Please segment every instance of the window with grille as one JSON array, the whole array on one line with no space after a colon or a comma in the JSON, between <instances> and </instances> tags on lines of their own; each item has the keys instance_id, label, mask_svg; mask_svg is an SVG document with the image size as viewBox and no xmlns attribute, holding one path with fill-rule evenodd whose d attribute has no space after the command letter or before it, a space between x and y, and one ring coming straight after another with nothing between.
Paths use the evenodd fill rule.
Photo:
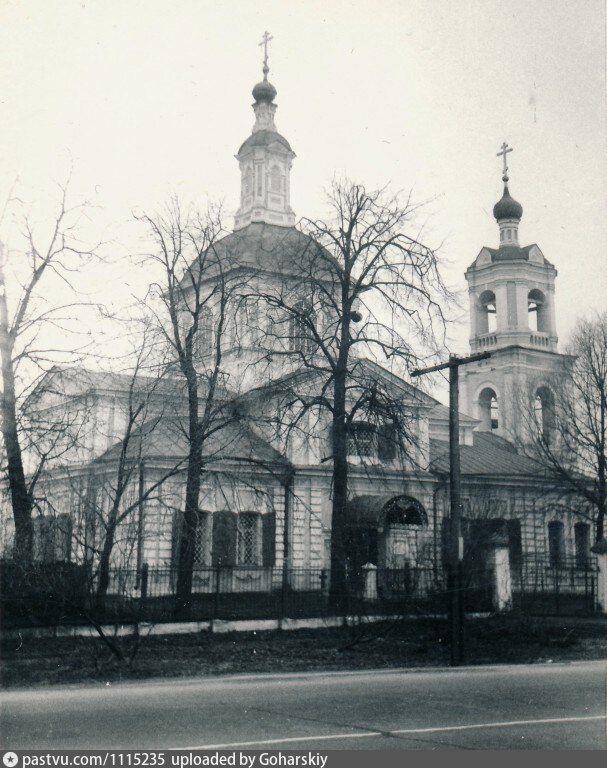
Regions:
<instances>
[{"instance_id":1,"label":"window with grille","mask_svg":"<svg viewBox=\"0 0 607 768\"><path fill-rule=\"evenodd\" d=\"M252 513L246 513L238 515L237 532L237 565L261 565L261 559L260 515Z\"/></svg>"},{"instance_id":2,"label":"window with grille","mask_svg":"<svg viewBox=\"0 0 607 768\"><path fill-rule=\"evenodd\" d=\"M377 438L375 426L364 422L356 422L350 425L348 436L348 456L371 457L377 455Z\"/></svg>"},{"instance_id":3,"label":"window with grille","mask_svg":"<svg viewBox=\"0 0 607 768\"><path fill-rule=\"evenodd\" d=\"M293 307L294 313L290 319L289 337L290 351L306 354L313 352L315 345L309 322L313 322L313 314L311 305L305 301L300 301Z\"/></svg>"}]
</instances>

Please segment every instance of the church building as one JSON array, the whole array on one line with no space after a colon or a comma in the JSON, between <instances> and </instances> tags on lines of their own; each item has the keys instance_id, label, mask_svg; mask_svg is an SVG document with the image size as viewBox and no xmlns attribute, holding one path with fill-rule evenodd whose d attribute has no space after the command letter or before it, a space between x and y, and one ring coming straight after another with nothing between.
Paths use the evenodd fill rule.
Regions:
<instances>
[{"instance_id":1,"label":"church building","mask_svg":"<svg viewBox=\"0 0 607 768\"><path fill-rule=\"evenodd\" d=\"M205 444L206 469L203 474L196 545L194 592L215 588L208 569L223 568L221 590L269 590L282 579L282 569L289 569L294 589L301 574L329 572L332 492L329 415L320 413L307 420L305 430L285 432L276 414L284 405L284 382L291 391L314 392L320 381L312 369L298 365L298 354L308 342L293 322L273 337L274 349L268 349L267 323L278 323L271 309L251 297L287 289L310 242L298 228L291 204L291 172L296 156L289 142L276 128L276 89L269 81L266 57L262 81L253 88L254 126L236 153L241 179L240 199L232 231L216 245L247 284L248 298L241 300L226 328L231 343L224 356L226 396L236 404L239 416ZM587 565L590 558L591 527L524 449L530 438L521 403L530 404L529 414L541 419L547 440L555 417L555 395L550 383L565 370L568 358L558 353L555 305L556 270L536 244L521 245L518 234L524 208L510 195L504 144L504 192L493 211L497 224L496 246L484 246L466 272L470 305L470 349L490 352L492 357L463 367L460 376L460 434L465 548L477 558L496 531L506 536L515 584L539 578L546 566ZM448 407L372 360L363 361L367 374L407 406L415 434L404 452L385 440L383 430L354 422L349 447L349 490L346 557L352 573L369 563L381 571L421 570L427 583L443 568L443 530L449 507ZM52 369L43 385L43 407L84 414L78 422L84 436L77 453L48 471L39 486L47 494L35 513L35 559L95 563L102 544L132 391L130 376L76 369ZM171 591L186 491L184 471L169 471L187 458L188 445L177 419L184 414L185 387L177 375L153 387L140 376L133 390L147 391L148 421L138 428L140 440L130 484L121 506L127 511L117 526L111 561L115 573L133 573L144 564L167 576L155 589ZM214 319L211 312L202 331L211 339ZM117 574L109 589L126 589Z\"/></svg>"}]
</instances>

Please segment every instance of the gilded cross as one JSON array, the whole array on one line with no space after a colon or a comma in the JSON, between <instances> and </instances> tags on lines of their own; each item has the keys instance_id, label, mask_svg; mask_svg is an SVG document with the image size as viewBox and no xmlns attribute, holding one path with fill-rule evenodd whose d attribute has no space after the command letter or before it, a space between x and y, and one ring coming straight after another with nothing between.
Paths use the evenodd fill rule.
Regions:
<instances>
[{"instance_id":1,"label":"gilded cross","mask_svg":"<svg viewBox=\"0 0 607 768\"><path fill-rule=\"evenodd\" d=\"M505 177L508 171L507 160L506 154L514 150L512 147L508 147L508 145L505 141L501 146L501 150L496 156L503 156L503 173Z\"/></svg>"},{"instance_id":2,"label":"gilded cross","mask_svg":"<svg viewBox=\"0 0 607 768\"><path fill-rule=\"evenodd\" d=\"M268 67L268 44L273 38L268 31L265 31L263 35L263 40L259 43L259 47L264 46L264 72Z\"/></svg>"}]
</instances>

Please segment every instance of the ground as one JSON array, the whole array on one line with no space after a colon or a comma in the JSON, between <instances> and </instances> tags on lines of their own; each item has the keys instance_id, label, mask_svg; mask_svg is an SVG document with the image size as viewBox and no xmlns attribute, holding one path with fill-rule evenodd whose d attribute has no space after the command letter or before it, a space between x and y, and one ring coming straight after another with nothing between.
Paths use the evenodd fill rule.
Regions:
<instances>
[{"instance_id":1,"label":"ground","mask_svg":"<svg viewBox=\"0 0 607 768\"><path fill-rule=\"evenodd\" d=\"M448 626L443 618L389 621L352 630L348 628L272 632L216 634L154 635L142 638L132 662L128 658L134 650L133 638L116 638L115 643L126 658L119 664L99 638L33 638L26 636L2 640L1 683L6 688L142 679L275 672L334 671L445 666L449 665ZM607 659L607 618L493 618L468 620L466 627L465 662L469 664L509 664Z\"/></svg>"}]
</instances>

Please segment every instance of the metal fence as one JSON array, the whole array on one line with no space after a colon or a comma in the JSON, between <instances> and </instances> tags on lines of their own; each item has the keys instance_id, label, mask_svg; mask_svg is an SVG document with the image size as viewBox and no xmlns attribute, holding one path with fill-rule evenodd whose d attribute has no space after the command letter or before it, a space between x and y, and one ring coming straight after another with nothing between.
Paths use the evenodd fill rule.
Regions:
<instances>
[{"instance_id":1,"label":"metal fence","mask_svg":"<svg viewBox=\"0 0 607 768\"><path fill-rule=\"evenodd\" d=\"M597 609L597 578L598 568L595 560L590 558L584 562L571 558L561 558L557 563L547 558L531 557L527 556L521 562L519 568L513 569L513 597L515 609L528 613L566 615L592 613Z\"/></svg>"},{"instance_id":2,"label":"metal fence","mask_svg":"<svg viewBox=\"0 0 607 768\"><path fill-rule=\"evenodd\" d=\"M177 575L175 569L144 566L140 569L112 569L105 599L100 603L96 596L97 576L84 566L67 563L38 564L25 572L12 563L0 563L0 611L4 627L52 624L72 624L98 622L162 622L177 618L175 594ZM193 571L192 592L185 618L200 621L220 619L263 619L321 617L335 614L334 595L330 594L330 572L326 568L243 567L199 567ZM350 615L397 615L409 613L435 614L447 612L449 602L449 581L445 568L435 566L410 566L400 569L362 569L348 574L339 609ZM513 605L514 610L536 614L584 614L596 610L596 563L550 562L546 558L526 557L511 568ZM492 577L486 563L482 561L466 564L462 580L464 609L469 612L492 611Z\"/></svg>"}]
</instances>

